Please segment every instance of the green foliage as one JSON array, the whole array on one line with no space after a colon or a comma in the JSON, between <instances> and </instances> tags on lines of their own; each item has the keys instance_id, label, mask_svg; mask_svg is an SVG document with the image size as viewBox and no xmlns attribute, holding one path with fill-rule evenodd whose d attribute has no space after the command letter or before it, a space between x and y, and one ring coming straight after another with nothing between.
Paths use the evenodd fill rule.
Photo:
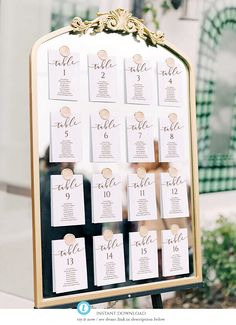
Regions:
<instances>
[{"instance_id":1,"label":"green foliage","mask_svg":"<svg viewBox=\"0 0 236 325\"><path fill-rule=\"evenodd\" d=\"M217 227L213 230L207 230L203 231L202 239L203 253L203 278L205 286L197 293L200 294L206 299L210 297L214 299L214 295L218 292L225 297L236 296L236 224L228 221L227 219L221 216L217 221Z\"/></svg>"},{"instance_id":2,"label":"green foliage","mask_svg":"<svg viewBox=\"0 0 236 325\"><path fill-rule=\"evenodd\" d=\"M159 23L157 13L157 9L155 8L154 1L150 0L146 0L144 5L143 12L144 14L149 13L151 14L152 19L152 23L154 27L154 28L158 30L160 26Z\"/></svg>"},{"instance_id":3,"label":"green foliage","mask_svg":"<svg viewBox=\"0 0 236 325\"><path fill-rule=\"evenodd\" d=\"M152 21L152 23L155 29L159 29L160 27L158 16L157 7L157 2L159 1L153 0L145 0L144 4L143 13L145 14L150 13ZM166 14L170 9L177 9L177 7L175 8L175 1L165 0L163 0L160 6L162 9L163 14ZM179 3L178 6L180 5L182 1L176 1Z\"/></svg>"}]
</instances>

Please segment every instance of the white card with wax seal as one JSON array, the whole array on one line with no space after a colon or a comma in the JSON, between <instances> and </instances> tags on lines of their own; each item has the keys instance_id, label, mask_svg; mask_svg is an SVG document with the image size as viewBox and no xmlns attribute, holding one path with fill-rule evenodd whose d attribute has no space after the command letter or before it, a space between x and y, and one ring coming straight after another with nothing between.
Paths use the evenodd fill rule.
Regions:
<instances>
[{"instance_id":1,"label":"white card with wax seal","mask_svg":"<svg viewBox=\"0 0 236 325\"><path fill-rule=\"evenodd\" d=\"M177 64L175 59L171 58L167 58L164 62L158 62L157 66L158 72L158 90L159 106L166 106L177 107L181 106L182 102L182 90L183 76L184 72L182 67L178 64Z\"/></svg>"},{"instance_id":2,"label":"white card with wax seal","mask_svg":"<svg viewBox=\"0 0 236 325\"><path fill-rule=\"evenodd\" d=\"M187 156L186 151L186 147L187 127L183 120L183 119L180 113L169 113L171 114L166 114L159 118L159 158L160 162L176 162L185 161Z\"/></svg>"},{"instance_id":3,"label":"white card with wax seal","mask_svg":"<svg viewBox=\"0 0 236 325\"><path fill-rule=\"evenodd\" d=\"M116 58L113 56L103 55L99 56L95 54L88 55L89 84L89 91L90 101L101 102L117 102L117 69Z\"/></svg>"},{"instance_id":4,"label":"white card with wax seal","mask_svg":"<svg viewBox=\"0 0 236 325\"><path fill-rule=\"evenodd\" d=\"M75 242L71 245L67 245L64 240L52 240L52 262L53 288L53 292L57 293L61 293L80 290L86 289L88 288L87 277L87 269L85 247L85 242L84 238L75 238Z\"/></svg>"},{"instance_id":5,"label":"white card with wax seal","mask_svg":"<svg viewBox=\"0 0 236 325\"><path fill-rule=\"evenodd\" d=\"M188 234L186 228L178 229L178 232L174 233L170 230L161 230L162 242L162 270L163 276L173 276L183 274L189 274L189 263L188 240Z\"/></svg>"},{"instance_id":6,"label":"white card with wax seal","mask_svg":"<svg viewBox=\"0 0 236 325\"><path fill-rule=\"evenodd\" d=\"M168 173L160 173L160 178L161 188L160 192L161 210L161 214L162 218L172 218L189 217L188 197L187 192L187 186L186 181L182 175L172 176Z\"/></svg>"},{"instance_id":7,"label":"white card with wax seal","mask_svg":"<svg viewBox=\"0 0 236 325\"><path fill-rule=\"evenodd\" d=\"M123 234L114 234L110 240L106 240L103 235L99 236L94 236L93 239L94 264L95 280L95 286L104 286L113 284L122 283L126 281L125 276L124 248L123 243Z\"/></svg>"},{"instance_id":8,"label":"white card with wax seal","mask_svg":"<svg viewBox=\"0 0 236 325\"><path fill-rule=\"evenodd\" d=\"M155 174L147 173L144 178L140 178L137 174L128 174L128 220L130 221L153 220L157 219L156 195L155 180Z\"/></svg>"},{"instance_id":9,"label":"white card with wax seal","mask_svg":"<svg viewBox=\"0 0 236 325\"><path fill-rule=\"evenodd\" d=\"M50 162L76 162L81 161L82 157L82 149L81 124L81 120L77 112L71 111L70 116L63 116L60 111L51 112L50 118L51 128L50 137L51 135L50 144ZM63 107L62 109L68 110L68 107Z\"/></svg>"},{"instance_id":10,"label":"white card with wax seal","mask_svg":"<svg viewBox=\"0 0 236 325\"><path fill-rule=\"evenodd\" d=\"M155 278L159 276L158 269L158 260L157 237L157 233L154 229L154 231L149 231L144 237L138 232L133 232L129 233L129 241L130 263L130 280L139 280L146 279Z\"/></svg>"},{"instance_id":11,"label":"white card with wax seal","mask_svg":"<svg viewBox=\"0 0 236 325\"><path fill-rule=\"evenodd\" d=\"M151 65L149 61L145 60L138 54L131 58L125 58L125 66L126 88L125 86L126 92L126 99L127 103L132 104L142 104L147 105L151 103L151 89L150 84L152 84L152 69ZM134 59L137 55L137 60Z\"/></svg>"},{"instance_id":12,"label":"white card with wax seal","mask_svg":"<svg viewBox=\"0 0 236 325\"><path fill-rule=\"evenodd\" d=\"M137 112L133 115L127 116L126 122L127 124L127 136L128 158L128 162L155 162L154 149L154 132L153 121L150 116L144 116L143 112ZM138 118L140 114L143 118L142 120ZM137 120L136 116L137 114Z\"/></svg>"},{"instance_id":13,"label":"white card with wax seal","mask_svg":"<svg viewBox=\"0 0 236 325\"><path fill-rule=\"evenodd\" d=\"M121 162L121 145L120 141L121 137L121 119L119 115L113 112L109 111L105 109L91 115L91 123L92 145L92 162ZM100 116L103 116L101 112L105 112L103 118Z\"/></svg>"},{"instance_id":14,"label":"white card with wax seal","mask_svg":"<svg viewBox=\"0 0 236 325\"><path fill-rule=\"evenodd\" d=\"M64 226L81 225L85 224L84 200L83 181L83 175L73 175L70 179L66 179L61 175L51 175L51 225L54 227Z\"/></svg>"},{"instance_id":15,"label":"white card with wax seal","mask_svg":"<svg viewBox=\"0 0 236 325\"><path fill-rule=\"evenodd\" d=\"M48 62L49 84L49 99L57 100L76 101L79 99L79 89L80 91L79 82L80 71L79 66L79 54L71 51L67 46L63 46L57 50L51 49L48 52Z\"/></svg>"},{"instance_id":16,"label":"white card with wax seal","mask_svg":"<svg viewBox=\"0 0 236 325\"><path fill-rule=\"evenodd\" d=\"M93 223L97 223L114 222L122 221L122 188L121 175L115 174L110 178L106 178L101 174L94 174L92 178L92 184L91 182L92 192L92 217Z\"/></svg>"}]
</instances>

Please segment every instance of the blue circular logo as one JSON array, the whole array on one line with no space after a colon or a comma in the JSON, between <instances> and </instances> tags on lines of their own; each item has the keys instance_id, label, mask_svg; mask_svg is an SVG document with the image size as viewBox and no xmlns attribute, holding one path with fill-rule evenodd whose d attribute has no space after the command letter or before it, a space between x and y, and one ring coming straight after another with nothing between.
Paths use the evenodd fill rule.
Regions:
<instances>
[{"instance_id":1,"label":"blue circular logo","mask_svg":"<svg viewBox=\"0 0 236 325\"><path fill-rule=\"evenodd\" d=\"M82 302L78 303L77 308L77 312L78 310L79 314L83 315L87 315L90 312L91 308L90 304L86 301L80 301Z\"/></svg>"}]
</instances>

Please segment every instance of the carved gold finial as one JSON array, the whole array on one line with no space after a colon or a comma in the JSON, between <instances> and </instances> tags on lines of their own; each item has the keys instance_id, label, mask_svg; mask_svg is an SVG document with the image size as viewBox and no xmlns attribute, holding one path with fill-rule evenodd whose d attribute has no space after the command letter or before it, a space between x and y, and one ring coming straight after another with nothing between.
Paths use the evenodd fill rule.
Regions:
<instances>
[{"instance_id":1,"label":"carved gold finial","mask_svg":"<svg viewBox=\"0 0 236 325\"><path fill-rule=\"evenodd\" d=\"M98 13L97 15L98 17L91 21L82 21L81 18L77 17L74 18L71 24L74 33L85 34L90 28L94 34L104 31L117 31L125 33L131 33L139 36L141 39L150 41L154 45L158 44L163 45L165 41L164 39L164 35L161 31L156 32L152 32L143 24L143 20L133 17L131 13L123 9L118 9L103 13Z\"/></svg>"}]
</instances>

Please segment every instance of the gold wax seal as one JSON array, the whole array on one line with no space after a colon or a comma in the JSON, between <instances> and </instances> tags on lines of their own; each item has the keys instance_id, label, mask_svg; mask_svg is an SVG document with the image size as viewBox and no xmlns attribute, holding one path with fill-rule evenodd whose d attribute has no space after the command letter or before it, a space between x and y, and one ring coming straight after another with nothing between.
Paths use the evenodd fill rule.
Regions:
<instances>
[{"instance_id":1,"label":"gold wax seal","mask_svg":"<svg viewBox=\"0 0 236 325\"><path fill-rule=\"evenodd\" d=\"M172 234L177 234L178 233L180 228L179 227L177 224L172 224L171 226L171 230Z\"/></svg>"},{"instance_id":2,"label":"gold wax seal","mask_svg":"<svg viewBox=\"0 0 236 325\"><path fill-rule=\"evenodd\" d=\"M66 57L70 55L70 50L68 46L63 45L63 47L62 45L59 49L60 54L64 57Z\"/></svg>"},{"instance_id":3,"label":"gold wax seal","mask_svg":"<svg viewBox=\"0 0 236 325\"><path fill-rule=\"evenodd\" d=\"M133 57L133 61L137 64L141 64L143 61L143 59L141 55L139 54L135 54Z\"/></svg>"},{"instance_id":4,"label":"gold wax seal","mask_svg":"<svg viewBox=\"0 0 236 325\"><path fill-rule=\"evenodd\" d=\"M172 58L170 57L165 60L165 61L168 67L172 67L172 69L175 65L175 60Z\"/></svg>"},{"instance_id":5,"label":"gold wax seal","mask_svg":"<svg viewBox=\"0 0 236 325\"><path fill-rule=\"evenodd\" d=\"M144 113L140 111L139 112L135 112L134 114L135 118L138 122L140 122L144 120Z\"/></svg>"},{"instance_id":6,"label":"gold wax seal","mask_svg":"<svg viewBox=\"0 0 236 325\"><path fill-rule=\"evenodd\" d=\"M109 229L105 229L107 230L104 230L103 235L104 239L107 241L111 240L113 236L113 231Z\"/></svg>"},{"instance_id":7,"label":"gold wax seal","mask_svg":"<svg viewBox=\"0 0 236 325\"><path fill-rule=\"evenodd\" d=\"M65 243L69 246L69 245L73 245L75 242L75 236L72 234L69 233L65 235L64 238Z\"/></svg>"},{"instance_id":8,"label":"gold wax seal","mask_svg":"<svg viewBox=\"0 0 236 325\"><path fill-rule=\"evenodd\" d=\"M137 174L139 178L145 178L146 174L146 172L145 168L141 167L137 169Z\"/></svg>"},{"instance_id":9,"label":"gold wax seal","mask_svg":"<svg viewBox=\"0 0 236 325\"><path fill-rule=\"evenodd\" d=\"M174 167L170 167L168 171L169 171L169 175L172 177L176 177L178 174L178 170Z\"/></svg>"},{"instance_id":10,"label":"gold wax seal","mask_svg":"<svg viewBox=\"0 0 236 325\"><path fill-rule=\"evenodd\" d=\"M70 116L71 114L71 109L67 106L65 106L61 108L60 111L61 115L66 118Z\"/></svg>"},{"instance_id":11,"label":"gold wax seal","mask_svg":"<svg viewBox=\"0 0 236 325\"><path fill-rule=\"evenodd\" d=\"M106 60L108 56L107 52L104 50L100 50L97 52L97 56L102 60Z\"/></svg>"},{"instance_id":12,"label":"gold wax seal","mask_svg":"<svg viewBox=\"0 0 236 325\"><path fill-rule=\"evenodd\" d=\"M104 178L109 179L112 177L112 170L109 168L105 168L102 170L102 174Z\"/></svg>"},{"instance_id":13,"label":"gold wax seal","mask_svg":"<svg viewBox=\"0 0 236 325\"><path fill-rule=\"evenodd\" d=\"M175 123L177 121L177 117L178 118L176 113L170 113L168 116L169 120L173 123Z\"/></svg>"},{"instance_id":14,"label":"gold wax seal","mask_svg":"<svg viewBox=\"0 0 236 325\"><path fill-rule=\"evenodd\" d=\"M102 119L107 120L109 119L110 115L110 114L109 110L105 109L103 109L99 111L99 114Z\"/></svg>"},{"instance_id":15,"label":"gold wax seal","mask_svg":"<svg viewBox=\"0 0 236 325\"><path fill-rule=\"evenodd\" d=\"M67 168L63 169L61 173L64 178L64 179L68 180L72 178L73 176L73 172L70 168Z\"/></svg>"},{"instance_id":16,"label":"gold wax seal","mask_svg":"<svg viewBox=\"0 0 236 325\"><path fill-rule=\"evenodd\" d=\"M143 237L145 237L148 233L148 228L145 226L140 226L139 231L140 235Z\"/></svg>"}]
</instances>

